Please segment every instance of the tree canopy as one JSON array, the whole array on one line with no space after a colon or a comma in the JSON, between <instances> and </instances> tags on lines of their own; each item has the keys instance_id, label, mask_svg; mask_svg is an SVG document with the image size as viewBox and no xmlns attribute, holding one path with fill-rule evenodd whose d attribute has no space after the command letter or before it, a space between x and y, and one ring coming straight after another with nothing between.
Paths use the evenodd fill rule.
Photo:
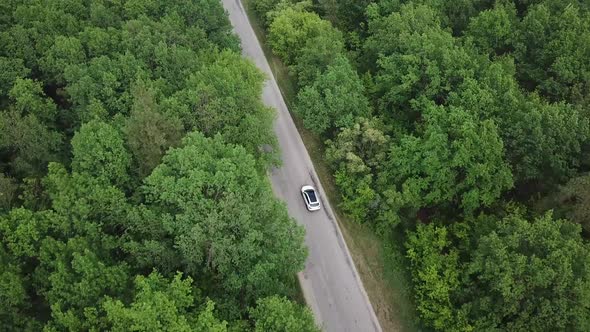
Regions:
<instances>
[{"instance_id":1,"label":"tree canopy","mask_svg":"<svg viewBox=\"0 0 590 332\"><path fill-rule=\"evenodd\" d=\"M409 238L407 245L415 282L418 305L422 317L437 330L488 330L492 329L513 330L531 329L536 331L553 330L585 330L588 326L590 290L589 248L580 236L580 227L566 220L554 220L550 213L530 222L517 214L511 214L500 220L490 220L486 231L474 231L479 237L469 245L468 257L460 260L466 265L461 267L459 257L460 253L455 247L461 239L446 227L433 225L421 226ZM471 227L481 227L477 221Z\"/></svg>"},{"instance_id":2,"label":"tree canopy","mask_svg":"<svg viewBox=\"0 0 590 332\"><path fill-rule=\"evenodd\" d=\"M239 43L219 0L182 1L19 0L0 3L0 330L49 331L257 331L263 329L317 331L311 313L295 300L297 293L295 274L301 270L306 257L303 228L290 219L285 206L276 199L265 176L266 169L279 163L277 141L271 128L275 113L260 100L265 77L255 65L241 56Z\"/></svg>"},{"instance_id":3,"label":"tree canopy","mask_svg":"<svg viewBox=\"0 0 590 332\"><path fill-rule=\"evenodd\" d=\"M287 299L274 296L266 298L257 301L257 306L249 310L256 321L255 328L256 332L272 331L283 332L315 332L320 331L315 325L313 316L308 308L301 308L295 305Z\"/></svg>"},{"instance_id":4,"label":"tree canopy","mask_svg":"<svg viewBox=\"0 0 590 332\"><path fill-rule=\"evenodd\" d=\"M381 237L387 250L397 250L388 241L406 242L406 265L412 277L412 291L421 326L440 331L521 330L588 330L588 240L589 232L588 181L590 142L589 83L590 7L586 1L471 0L457 1L423 0L319 1L310 2L253 0L257 13L264 17L270 48L287 64L298 85L294 109L304 126L325 142L325 158L332 171L342 211L353 221L369 224ZM386 253L397 258L403 253Z\"/></svg>"},{"instance_id":5,"label":"tree canopy","mask_svg":"<svg viewBox=\"0 0 590 332\"><path fill-rule=\"evenodd\" d=\"M303 259L306 255L303 246L303 230L289 218L284 207L273 197L267 182L256 172L255 161L242 147L225 144L219 135L212 139L204 138L200 133L192 133L184 137L182 147L170 150L161 163L145 181L145 192L148 203L158 211L167 237L172 237L178 264L177 269L206 277L201 287L208 289L212 295L243 306L260 297L284 293L286 289L285 281L303 268ZM210 284L210 279L219 280L217 284ZM280 241L269 241L269 239L280 239ZM191 162L191 167L187 167L187 162Z\"/></svg>"},{"instance_id":6,"label":"tree canopy","mask_svg":"<svg viewBox=\"0 0 590 332\"><path fill-rule=\"evenodd\" d=\"M305 126L320 134L338 128L343 128L351 126L356 116L369 116L369 103L364 94L364 87L361 81L347 59L343 57L338 57L333 64L329 65L325 71L319 75L312 85L303 88L298 95L297 112L302 116Z\"/></svg>"}]
</instances>

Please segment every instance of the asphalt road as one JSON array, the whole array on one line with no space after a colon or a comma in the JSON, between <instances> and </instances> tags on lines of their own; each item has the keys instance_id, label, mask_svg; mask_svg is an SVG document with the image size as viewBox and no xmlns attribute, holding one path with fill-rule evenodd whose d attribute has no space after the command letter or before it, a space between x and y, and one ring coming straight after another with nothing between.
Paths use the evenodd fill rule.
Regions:
<instances>
[{"instance_id":1,"label":"asphalt road","mask_svg":"<svg viewBox=\"0 0 590 332\"><path fill-rule=\"evenodd\" d=\"M243 54L252 60L268 76L263 92L263 100L265 104L276 109L278 114L274 126L280 144L283 167L271 171L271 181L275 194L287 204L289 214L306 228L306 243L309 249L309 256L304 269L299 275L304 295L315 316L316 320L326 332L356 331L361 332L382 331L357 272L336 220L313 167L312 162L290 115L260 45L252 28L240 0L221 0L227 12L235 31L241 39ZM307 212L299 190L305 184L310 184L316 187L321 197L322 209L316 212Z\"/></svg>"}]
</instances>

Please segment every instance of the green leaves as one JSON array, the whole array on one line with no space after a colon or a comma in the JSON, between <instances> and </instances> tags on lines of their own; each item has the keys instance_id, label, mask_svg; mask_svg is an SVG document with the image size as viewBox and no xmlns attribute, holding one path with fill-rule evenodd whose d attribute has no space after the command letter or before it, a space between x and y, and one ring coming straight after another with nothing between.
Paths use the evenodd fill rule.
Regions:
<instances>
[{"instance_id":1,"label":"green leaves","mask_svg":"<svg viewBox=\"0 0 590 332\"><path fill-rule=\"evenodd\" d=\"M49 272L49 286L45 293L50 304L59 303L65 309L71 305L80 308L86 306L94 305L96 300L104 295L110 294L114 295L119 294L124 290L128 270L125 265L110 266L99 258L82 239L70 239L67 244L57 243L49 240L44 243L41 256L48 255L56 260L53 264L46 261L47 267L41 266Z\"/></svg>"},{"instance_id":2,"label":"green leaves","mask_svg":"<svg viewBox=\"0 0 590 332\"><path fill-rule=\"evenodd\" d=\"M556 200L555 205L558 206L559 211L563 211L567 218L572 221L580 224L586 233L590 233L590 175L586 174L578 177L574 177L564 185L560 187L554 198Z\"/></svg>"},{"instance_id":3,"label":"green leaves","mask_svg":"<svg viewBox=\"0 0 590 332\"><path fill-rule=\"evenodd\" d=\"M455 91L450 94L449 103L453 105L460 105L477 113L480 117L493 119L498 125L499 133L505 145L506 159L510 164L517 182L538 180L550 185L567 178L580 162L582 147L588 139L588 119L582 116L578 110L570 105L563 103L550 104L543 100L536 94L527 94L520 90L514 76L515 66L511 59L493 62L481 76L478 82L472 79L466 81ZM549 154L553 158L544 158Z\"/></svg>"},{"instance_id":4,"label":"green leaves","mask_svg":"<svg viewBox=\"0 0 590 332\"><path fill-rule=\"evenodd\" d=\"M272 130L272 123L274 119L274 111L264 106L260 99L264 77L262 73L257 70L254 64L243 59L236 53L226 51L214 55L212 63L202 67L199 71L189 77L186 88L177 94L177 99L186 107L177 109L171 109L172 114L177 111L187 130L197 130L210 137L220 133L228 143L239 144L246 148L249 153L256 156L260 161L260 165L266 167L276 163L278 156L278 146ZM261 147L268 144L270 152L266 152Z\"/></svg>"},{"instance_id":5,"label":"green leaves","mask_svg":"<svg viewBox=\"0 0 590 332\"><path fill-rule=\"evenodd\" d=\"M305 11L292 6L288 6L277 13L269 27L269 42L274 52L289 65L294 64L296 59L301 53L307 43L320 36L326 36L324 40L328 39L337 42L342 41L342 36L340 32L332 27L329 22L320 18L317 14Z\"/></svg>"},{"instance_id":6,"label":"green leaves","mask_svg":"<svg viewBox=\"0 0 590 332\"><path fill-rule=\"evenodd\" d=\"M378 214L383 212L378 204L379 198L373 180L378 175L385 160L387 150L391 139L381 131L378 123L360 117L352 127L343 129L333 141L327 140L326 159L331 165L335 172L335 180L343 200L342 207L346 213L359 223L369 219L370 214Z\"/></svg>"},{"instance_id":7,"label":"green leaves","mask_svg":"<svg viewBox=\"0 0 590 332\"><path fill-rule=\"evenodd\" d=\"M36 213L22 208L10 210L10 213L0 219L0 231L5 244L13 256L22 259L29 257L35 257L39 255L39 250L42 240L47 234L48 229L51 223L52 213Z\"/></svg>"},{"instance_id":8,"label":"green leaves","mask_svg":"<svg viewBox=\"0 0 590 332\"><path fill-rule=\"evenodd\" d=\"M504 151L502 142L497 132L497 128L492 121L479 122L463 109L454 107L446 108L426 105L426 112L424 130L421 137L406 136L401 139L400 143L391 149L389 163L385 175L394 177L388 179L398 184L407 204L416 208L441 205L457 202L467 214L481 207L489 206L506 190L511 188L513 184L512 176L509 167L503 160Z\"/></svg>"},{"instance_id":9,"label":"green leaves","mask_svg":"<svg viewBox=\"0 0 590 332\"><path fill-rule=\"evenodd\" d=\"M344 51L344 45L341 39L330 34L326 33L307 40L302 49L298 50L296 58L294 62L290 67L291 71L297 76L297 83L299 87L311 86L320 75L325 72L329 65L338 65L342 63L342 54ZM355 72L353 76L357 76Z\"/></svg>"},{"instance_id":10,"label":"green leaves","mask_svg":"<svg viewBox=\"0 0 590 332\"><path fill-rule=\"evenodd\" d=\"M115 185L122 186L128 179L128 170L130 161L130 157L124 146L123 140L119 132L111 126L98 120L93 120L83 125L78 132L72 139L72 147L73 153L72 168L74 172L84 174L101 179Z\"/></svg>"},{"instance_id":11,"label":"green leaves","mask_svg":"<svg viewBox=\"0 0 590 332\"><path fill-rule=\"evenodd\" d=\"M22 59L14 58L0 57L0 72L3 74L0 74L0 95L3 99L7 96L13 85L16 80L20 78L24 78L31 70L25 67Z\"/></svg>"},{"instance_id":12,"label":"green leaves","mask_svg":"<svg viewBox=\"0 0 590 332\"><path fill-rule=\"evenodd\" d=\"M559 2L552 4L543 2L529 7L518 31L516 46L515 58L523 64L519 68L519 79L529 85L536 87L552 101L564 100L584 106L588 105L587 91L589 87L588 76L590 65L588 61L590 49L590 16L587 10L581 9L579 5L566 2Z\"/></svg>"},{"instance_id":13,"label":"green leaves","mask_svg":"<svg viewBox=\"0 0 590 332\"><path fill-rule=\"evenodd\" d=\"M4 159L7 165L7 169L11 174L19 177L36 176L42 174L48 162L55 160L61 147L62 137L59 132L54 130L57 111L55 103L45 96L40 83L29 79L16 78L9 94L10 108L5 111L0 111L0 149L4 151Z\"/></svg>"},{"instance_id":14,"label":"green leaves","mask_svg":"<svg viewBox=\"0 0 590 332\"><path fill-rule=\"evenodd\" d=\"M132 100L131 93L131 87L135 80L146 76L145 68L146 64L142 62L130 53L123 55L114 54L110 57L103 56L92 59L86 63L67 67L64 74L68 83L65 89L69 97L69 102L73 104L75 113L71 115L75 123L87 122L94 119L95 115L90 110L98 104L104 109L103 114L112 116L119 113L127 114L131 107Z\"/></svg>"},{"instance_id":15,"label":"green leaves","mask_svg":"<svg viewBox=\"0 0 590 332\"><path fill-rule=\"evenodd\" d=\"M162 157L170 147L179 145L183 130L182 124L180 120L172 114L164 115L159 110L155 100L154 92L144 87L138 87L134 93L134 104L130 116L126 121L124 130L126 144L134 157L135 167L138 171L140 178L144 178L159 164Z\"/></svg>"},{"instance_id":16,"label":"green leaves","mask_svg":"<svg viewBox=\"0 0 590 332\"><path fill-rule=\"evenodd\" d=\"M39 328L37 320L26 319L22 313L26 311L31 307L30 300L27 293L25 276L19 263L17 260L13 260L9 253L5 252L3 248L0 248L0 264L2 267L2 271L0 271L0 328L7 330L16 328L25 329L30 329Z\"/></svg>"},{"instance_id":17,"label":"green leaves","mask_svg":"<svg viewBox=\"0 0 590 332\"><path fill-rule=\"evenodd\" d=\"M192 306L195 300L191 288L192 281L191 277L181 280L182 273L177 273L171 281L167 280L154 270L148 277L139 276L135 278L136 293L133 300L129 306L125 306L121 301L108 298L102 305L106 313L106 320L111 331L126 331L130 329L137 331L200 331L219 332L226 331L227 323L216 319L213 314L214 305L211 301L207 302L203 311L197 313Z\"/></svg>"},{"instance_id":18,"label":"green leaves","mask_svg":"<svg viewBox=\"0 0 590 332\"><path fill-rule=\"evenodd\" d=\"M448 230L444 226L440 227L430 225L418 225L416 231L410 234L406 243L407 253L412 269L412 276L415 286L415 291L418 311L426 323L437 330L452 331L470 331L474 328L467 322L464 311L457 309L454 300L454 296L461 288L461 267L459 261L459 252L453 247L448 235Z\"/></svg>"},{"instance_id":19,"label":"green leaves","mask_svg":"<svg viewBox=\"0 0 590 332\"><path fill-rule=\"evenodd\" d=\"M416 291L418 310L428 324L438 330L521 330L527 328L535 330L557 330L564 329L583 330L589 326L590 298L589 284L590 278L588 247L580 235L580 227L564 220L554 220L550 213L529 222L517 212L512 213L500 220L488 217L487 221L480 218L475 222L457 224L452 228L430 224L418 226L416 231L411 233L406 244ZM472 235L467 239L462 229Z\"/></svg>"},{"instance_id":20,"label":"green leaves","mask_svg":"<svg viewBox=\"0 0 590 332\"><path fill-rule=\"evenodd\" d=\"M271 331L282 332L314 332L319 331L314 322L314 319L309 308L298 305L284 297L272 296L257 301L257 306L249 310L251 316L255 323L255 327L254 331L259 332Z\"/></svg>"},{"instance_id":21,"label":"green leaves","mask_svg":"<svg viewBox=\"0 0 590 332\"><path fill-rule=\"evenodd\" d=\"M293 274L302 269L306 252L303 243L303 230L290 219L284 206L276 200L263 174L266 168L279 163L277 144L272 128L275 111L263 105L260 98L265 78L255 65L240 56L238 41L219 0L176 1L152 1L50 0L22 2L7 1L0 6L0 166L0 330L55 331L227 331L228 326L249 331L248 309L259 297L294 294ZM181 141L187 131L199 131L193 134ZM220 312L229 324L217 318ZM328 57L325 51L316 58Z\"/></svg>"},{"instance_id":22,"label":"green leaves","mask_svg":"<svg viewBox=\"0 0 590 332\"><path fill-rule=\"evenodd\" d=\"M49 49L40 61L40 67L42 70L47 81L59 86L63 86L65 83L64 70L67 66L80 64L85 61L85 54L81 44L80 40L74 37L57 36Z\"/></svg>"},{"instance_id":23,"label":"green leaves","mask_svg":"<svg viewBox=\"0 0 590 332\"><path fill-rule=\"evenodd\" d=\"M519 216L510 216L499 222L495 231L480 238L467 269L473 280L477 280L477 286L471 285L473 316L477 328L498 328L515 330L527 328L538 330L552 329L550 330L566 329L583 330L590 326L590 269L589 249L580 236L580 228L566 221L552 219L551 214L547 214L530 223Z\"/></svg>"},{"instance_id":24,"label":"green leaves","mask_svg":"<svg viewBox=\"0 0 590 332\"><path fill-rule=\"evenodd\" d=\"M21 115L18 111L14 111L0 112L0 148L11 158L4 158L11 174L18 177L37 176L43 173L48 162L53 161L57 159L57 155L61 147L62 137L60 133L50 129L44 124L33 114Z\"/></svg>"},{"instance_id":25,"label":"green leaves","mask_svg":"<svg viewBox=\"0 0 590 332\"><path fill-rule=\"evenodd\" d=\"M9 96L12 102L12 109L22 115L30 114L34 115L45 124L52 125L57 114L57 108L54 102L50 99L46 97L42 89L42 85L38 82L28 79L16 79L13 86L9 92Z\"/></svg>"},{"instance_id":26,"label":"green leaves","mask_svg":"<svg viewBox=\"0 0 590 332\"><path fill-rule=\"evenodd\" d=\"M319 134L323 134L333 129L351 126L357 116L367 116L369 113L369 104L367 99L364 95L364 88L358 76L345 57L339 56L335 61L333 65L329 65L325 72L320 75L312 85L304 88L298 93L296 112L303 117L304 125L308 128Z\"/></svg>"},{"instance_id":27,"label":"green leaves","mask_svg":"<svg viewBox=\"0 0 590 332\"><path fill-rule=\"evenodd\" d=\"M465 35L472 37L475 44L479 47L481 51L490 54L496 54L500 55L511 50L514 40L515 34L517 30L516 26L517 24L516 9L513 4L503 5L498 3L494 8L480 12L476 17L472 18Z\"/></svg>"},{"instance_id":28,"label":"green leaves","mask_svg":"<svg viewBox=\"0 0 590 332\"><path fill-rule=\"evenodd\" d=\"M284 0L256 0L253 2L253 6L257 14L261 19L264 25L268 26L269 22L267 20L267 14L275 9L278 4Z\"/></svg>"},{"instance_id":29,"label":"green leaves","mask_svg":"<svg viewBox=\"0 0 590 332\"><path fill-rule=\"evenodd\" d=\"M4 173L0 173L0 210L8 210L13 206L11 205L16 202L18 186L14 179L10 177L7 177Z\"/></svg>"},{"instance_id":30,"label":"green leaves","mask_svg":"<svg viewBox=\"0 0 590 332\"><path fill-rule=\"evenodd\" d=\"M149 203L162 213L163 226L174 240L174 246L182 269L196 275L204 274L219 281L215 284L206 283L198 285L213 293L219 305L235 313L237 308L251 304L256 298L276 293L283 294L287 288L286 281L302 268L306 253L302 245L304 231L289 218L285 209L273 196L267 183L256 171L255 161L242 147L224 143L219 135L211 139L195 132L184 137L182 147L169 150L162 162L145 181L145 190Z\"/></svg>"},{"instance_id":31,"label":"green leaves","mask_svg":"<svg viewBox=\"0 0 590 332\"><path fill-rule=\"evenodd\" d=\"M462 81L475 75L480 64L477 57L473 57L464 49L458 43L449 32L443 30L433 22L429 24L429 20L435 20L428 7L405 6L401 16L397 13L381 19L373 24L374 34L366 43L367 51L377 57L377 74L375 79L380 113L392 121L401 124L414 131L415 122L419 121L422 111L419 106L424 99L440 104L444 104L449 95ZM428 21L414 22L420 19Z\"/></svg>"}]
</instances>

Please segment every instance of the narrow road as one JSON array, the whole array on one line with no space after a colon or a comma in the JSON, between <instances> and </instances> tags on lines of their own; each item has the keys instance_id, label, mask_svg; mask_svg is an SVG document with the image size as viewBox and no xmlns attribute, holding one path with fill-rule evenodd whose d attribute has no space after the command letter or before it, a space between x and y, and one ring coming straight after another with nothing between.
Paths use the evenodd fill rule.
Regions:
<instances>
[{"instance_id":1,"label":"narrow road","mask_svg":"<svg viewBox=\"0 0 590 332\"><path fill-rule=\"evenodd\" d=\"M252 60L268 77L263 92L263 100L265 104L276 109L278 113L274 128L280 144L283 167L272 170L271 179L274 193L287 204L289 214L306 228L306 243L309 249L309 256L304 269L299 275L304 295L318 322L325 331L343 332L348 331L360 332L381 331L381 328L361 282L332 210L321 186L308 153L290 115L261 47L251 26L240 0L221 0L227 12L235 31L241 40L243 54ZM303 184L313 184L322 198L322 210L315 212L307 212L299 191Z\"/></svg>"}]
</instances>

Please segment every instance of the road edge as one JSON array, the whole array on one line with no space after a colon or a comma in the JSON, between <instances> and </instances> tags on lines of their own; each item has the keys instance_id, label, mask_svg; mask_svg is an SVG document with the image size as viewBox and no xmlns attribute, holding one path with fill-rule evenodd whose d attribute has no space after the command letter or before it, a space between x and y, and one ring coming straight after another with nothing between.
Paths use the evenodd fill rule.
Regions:
<instances>
[{"instance_id":1,"label":"road edge","mask_svg":"<svg viewBox=\"0 0 590 332\"><path fill-rule=\"evenodd\" d=\"M323 321L321 317L321 314L318 307L317 302L313 293L312 288L309 284L310 283L302 270L296 274L305 300L307 304L310 308L312 312L317 326L321 328L323 327Z\"/></svg>"},{"instance_id":2,"label":"road edge","mask_svg":"<svg viewBox=\"0 0 590 332\"><path fill-rule=\"evenodd\" d=\"M343 248L345 252L347 262L351 268L362 295L368 305L368 309L371 316L372 324L377 332L383 332L378 318L375 312L371 301L364 287L364 284L359 274L347 244L342 233L338 220L331 207L330 204L323 204L329 219L335 230L339 243ZM321 329L323 323L321 317L316 301L308 281L305 277L302 270L297 275L305 300L314 314L315 319ZM315 170L315 165L308 152L308 157L310 162L313 167L310 171L310 175L317 188L320 190L322 200L328 199L322 184ZM281 94L281 98L284 100L284 94L280 87L269 63L269 60L263 51L266 68L267 66L269 73L272 77L267 78L266 83L275 84L278 90ZM234 0L238 4L241 10L245 13L245 17L259 45L262 45L252 26L252 24L245 8L241 0ZM285 102L285 108L287 109L289 117L294 125L293 115ZM301 134L295 125L299 138L307 151L308 149L301 137ZM245 58L250 59L246 55Z\"/></svg>"},{"instance_id":3,"label":"road edge","mask_svg":"<svg viewBox=\"0 0 590 332\"><path fill-rule=\"evenodd\" d=\"M373 308L373 305L365 289L364 284L357 269L347 244L340 227L338 219L332 210L331 204L323 204L325 207L329 207L326 210L328 218L334 227L340 244L344 246L344 250L346 254L346 258L353 272L355 278L366 303L369 305L369 311L372 317L373 324L376 331L383 332L378 318ZM314 167L310 173L312 180L320 190L322 195L321 197L329 200L322 185L321 181L316 173L314 164ZM313 166L313 160L311 160L312 164ZM291 115L290 110L289 113Z\"/></svg>"}]
</instances>

